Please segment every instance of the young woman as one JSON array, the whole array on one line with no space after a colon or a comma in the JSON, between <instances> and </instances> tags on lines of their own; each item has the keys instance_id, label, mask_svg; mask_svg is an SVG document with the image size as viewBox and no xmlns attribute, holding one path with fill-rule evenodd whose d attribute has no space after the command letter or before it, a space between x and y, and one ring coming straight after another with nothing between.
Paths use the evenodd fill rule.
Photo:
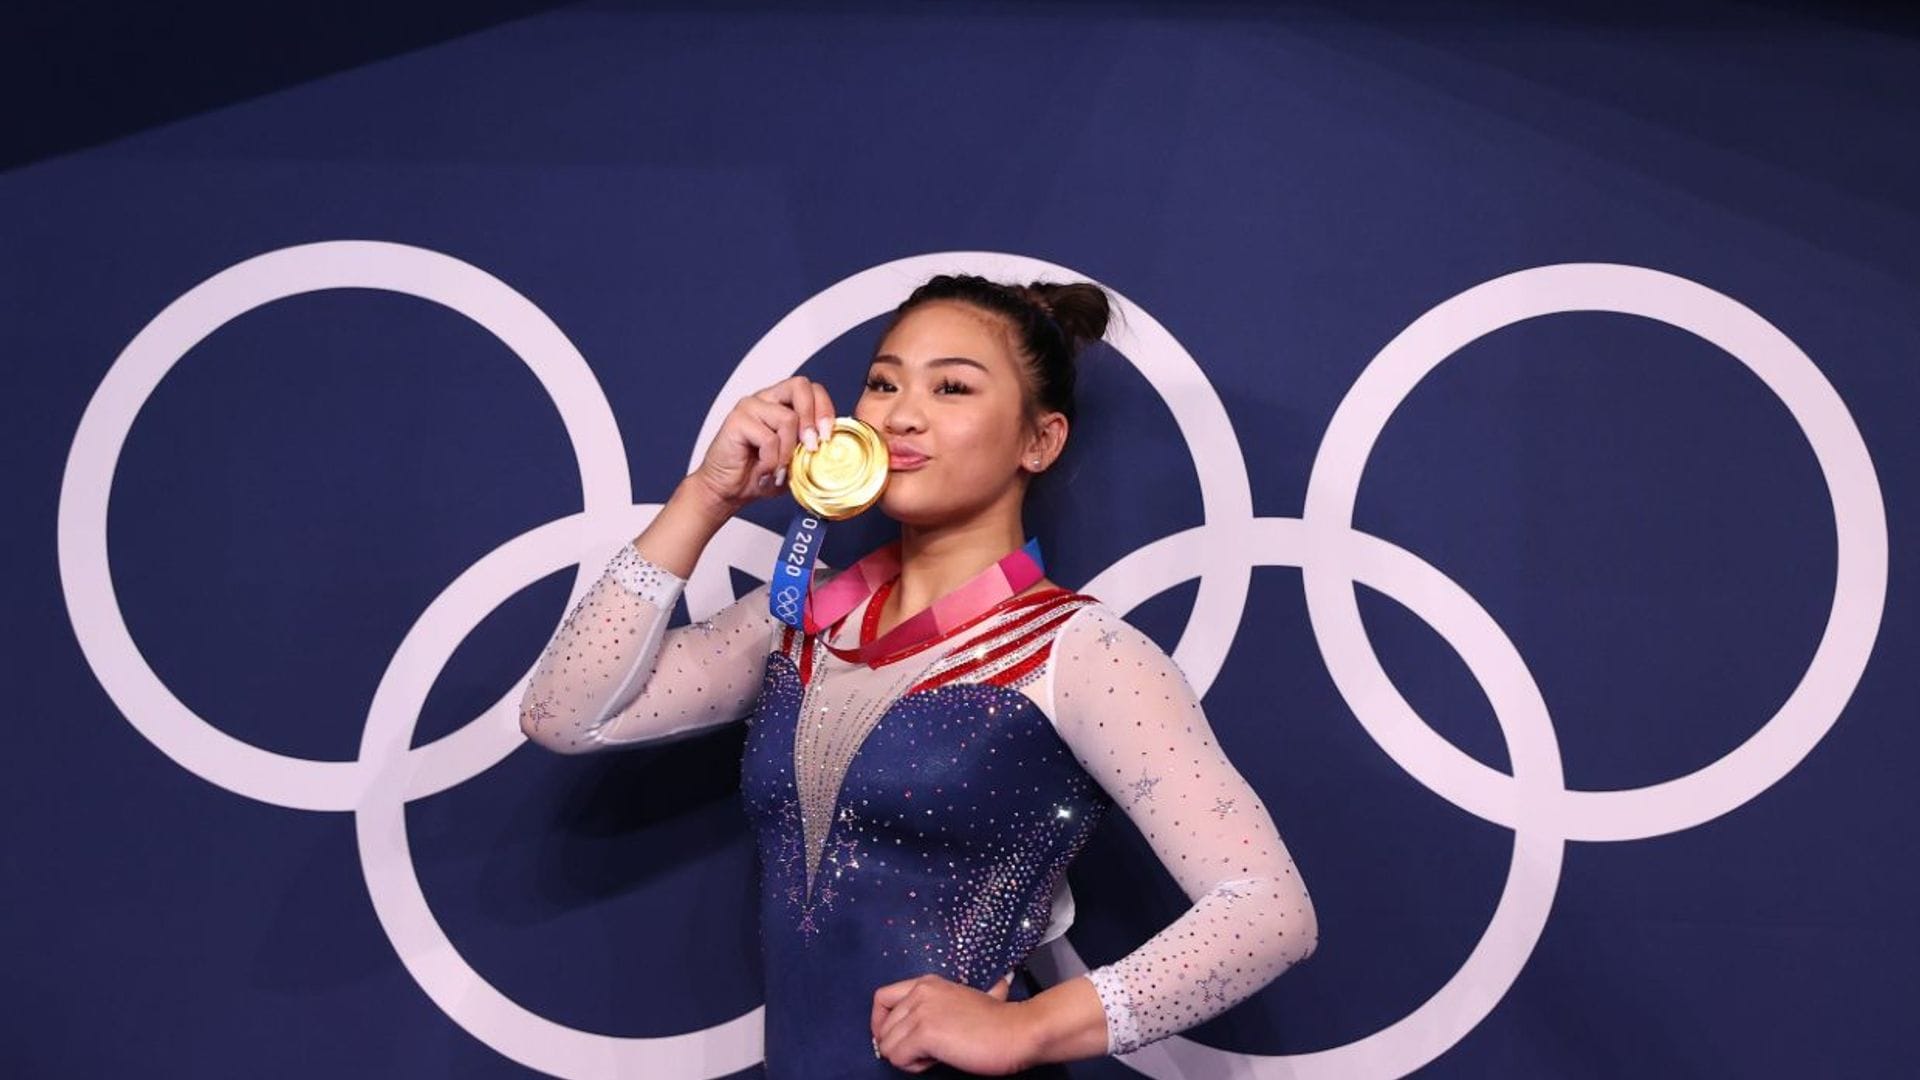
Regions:
<instances>
[{"instance_id":1,"label":"young woman","mask_svg":"<svg viewBox=\"0 0 1920 1080\"><path fill-rule=\"evenodd\" d=\"M853 413L888 442L891 470L877 508L900 524L900 537L840 574L816 572L811 603L845 612L813 633L774 618L764 584L704 621L668 630L665 624L704 546L730 515L756 498L783 491L796 442L815 449L838 415L826 388L798 375L742 399L728 415L701 464L575 606L538 663L521 705L522 730L542 747L573 755L653 742L745 719L742 791L760 849L767 1075L776 1078L1065 1074L1058 1062L1132 1050L1221 1013L1309 954L1318 940L1313 906L1267 810L1222 752L1184 675L1155 643L1098 600L1046 581L1023 538L1022 505L1029 483L1060 456L1072 422L1075 354L1107 328L1108 296L1092 283L1001 285L977 277L940 275L902 302L878 346ZM1104 814L1116 804L1134 822L1194 904L1131 954L1025 999L1010 999L1011 975L1072 918L1064 871Z\"/></svg>"}]
</instances>

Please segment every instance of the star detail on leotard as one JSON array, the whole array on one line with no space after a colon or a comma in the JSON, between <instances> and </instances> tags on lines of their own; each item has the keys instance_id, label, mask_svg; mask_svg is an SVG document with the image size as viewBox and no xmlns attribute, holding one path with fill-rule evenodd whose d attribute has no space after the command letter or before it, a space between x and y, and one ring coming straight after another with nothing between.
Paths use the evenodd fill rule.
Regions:
<instances>
[{"instance_id":1,"label":"star detail on leotard","mask_svg":"<svg viewBox=\"0 0 1920 1080\"><path fill-rule=\"evenodd\" d=\"M1116 628L1109 627L1101 632L1098 636L1099 640L1104 647L1111 648L1112 642L1120 636L1120 631Z\"/></svg>"},{"instance_id":2,"label":"star detail on leotard","mask_svg":"<svg viewBox=\"0 0 1920 1080\"><path fill-rule=\"evenodd\" d=\"M541 727L554 717L552 699L544 696L532 700L524 711L534 727Z\"/></svg>"},{"instance_id":3,"label":"star detail on leotard","mask_svg":"<svg viewBox=\"0 0 1920 1080\"><path fill-rule=\"evenodd\" d=\"M1203 1001L1210 1002L1218 1000L1224 1003L1227 999L1226 987L1229 981L1228 977L1215 968L1202 978L1196 980L1195 985L1202 993Z\"/></svg>"},{"instance_id":4,"label":"star detail on leotard","mask_svg":"<svg viewBox=\"0 0 1920 1080\"><path fill-rule=\"evenodd\" d=\"M1224 818L1227 814L1235 812L1235 800L1231 798L1217 799L1212 809L1219 817Z\"/></svg>"},{"instance_id":5,"label":"star detail on leotard","mask_svg":"<svg viewBox=\"0 0 1920 1080\"><path fill-rule=\"evenodd\" d=\"M856 838L842 837L834 840L825 853L826 862L832 865L834 878L842 877L846 870L858 869L859 842ZM841 815L841 821L850 821L852 816L850 809ZM824 894L821 903L826 904L831 902L831 894Z\"/></svg>"},{"instance_id":6,"label":"star detail on leotard","mask_svg":"<svg viewBox=\"0 0 1920 1080\"><path fill-rule=\"evenodd\" d=\"M1131 796L1130 805L1137 803L1144 799L1151 798L1154 786L1160 782L1160 778L1156 776L1150 776L1143 772L1142 777L1127 785Z\"/></svg>"},{"instance_id":7,"label":"star detail on leotard","mask_svg":"<svg viewBox=\"0 0 1920 1080\"><path fill-rule=\"evenodd\" d=\"M789 904L797 913L796 927L805 941L811 941L822 929L822 922L842 893L832 886L832 880L849 876L860 867L858 837L840 837L823 852L823 870L831 872L811 891L808 886L810 879L803 869L804 849L797 801L787 800L780 808L784 825L777 848L770 855L770 861L785 880L785 895ZM841 820L850 824L853 815L842 813Z\"/></svg>"}]
</instances>

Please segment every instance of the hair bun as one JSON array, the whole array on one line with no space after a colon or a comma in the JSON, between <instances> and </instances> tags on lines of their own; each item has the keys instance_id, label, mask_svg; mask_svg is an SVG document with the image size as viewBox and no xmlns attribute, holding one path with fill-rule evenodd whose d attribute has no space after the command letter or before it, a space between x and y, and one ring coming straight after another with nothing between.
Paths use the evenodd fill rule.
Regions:
<instances>
[{"instance_id":1,"label":"hair bun","mask_svg":"<svg viewBox=\"0 0 1920 1080\"><path fill-rule=\"evenodd\" d=\"M1076 353L1087 344L1104 338L1111 314L1111 305L1105 290L1095 284L1080 282L1063 284L1037 281L1029 284L1021 290L1026 297L1053 318L1071 340L1072 351Z\"/></svg>"}]
</instances>

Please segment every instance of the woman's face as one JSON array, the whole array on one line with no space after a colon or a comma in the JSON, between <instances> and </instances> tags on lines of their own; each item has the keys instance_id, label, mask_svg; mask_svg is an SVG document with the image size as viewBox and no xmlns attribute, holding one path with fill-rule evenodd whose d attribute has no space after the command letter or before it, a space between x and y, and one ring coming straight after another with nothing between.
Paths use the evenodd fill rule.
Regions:
<instances>
[{"instance_id":1,"label":"woman's face","mask_svg":"<svg viewBox=\"0 0 1920 1080\"><path fill-rule=\"evenodd\" d=\"M878 346L853 416L875 428L889 445L892 469L879 506L891 518L909 524L932 524L973 515L1005 498L1018 499L1024 489L1018 481L1023 454L1034 456L1023 418L1027 382L1004 319L960 301L925 302L904 315Z\"/></svg>"}]
</instances>

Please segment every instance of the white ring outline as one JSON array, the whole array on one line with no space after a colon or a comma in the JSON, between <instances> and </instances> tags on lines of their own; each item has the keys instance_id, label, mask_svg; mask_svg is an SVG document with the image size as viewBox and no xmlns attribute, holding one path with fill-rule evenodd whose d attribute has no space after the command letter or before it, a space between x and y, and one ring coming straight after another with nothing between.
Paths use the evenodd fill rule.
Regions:
<instances>
[{"instance_id":1,"label":"white ring outline","mask_svg":"<svg viewBox=\"0 0 1920 1080\"><path fill-rule=\"evenodd\" d=\"M218 786L268 804L305 810L350 811L373 780L374 762L313 760L270 751L235 738L200 717L176 697L138 651L118 606L108 557L106 523L113 476L134 420L159 383L192 347L234 318L273 301L323 289L370 288L409 295L446 306L486 328L532 370L554 402L578 459L586 507L618 514L631 505L631 484L618 424L585 359L544 312L495 276L444 254L400 244L371 241L331 241L287 247L250 258L210 277L168 305L129 342L105 375L78 423L62 480L57 522L57 549L63 594L80 649L108 695L131 725L178 765ZM426 785L411 791L416 798L478 775L521 744L516 724L472 722L406 754ZM514 702L505 697L483 715L511 720ZM594 569L584 564L576 574L575 595L590 586Z\"/></svg>"},{"instance_id":2,"label":"white ring outline","mask_svg":"<svg viewBox=\"0 0 1920 1080\"><path fill-rule=\"evenodd\" d=\"M1548 805L1548 825L1570 840L1628 840L1660 835L1699 825L1744 804L1791 771L1837 721L1866 667L1882 619L1887 579L1888 540L1885 510L1870 454L1842 399L1805 353L1774 325L1735 300L1689 279L1638 266L1581 262L1518 270L1470 289L1433 308L1390 341L1364 370L1333 415L1311 470L1304 511L1310 532L1336 537L1350 528L1361 472L1387 420L1424 376L1464 346L1494 330L1540 316L1577 311L1599 311L1642 316L1689 332L1719 347L1757 375L1788 409L1817 457L1835 513L1837 556L1834 601L1819 644L1803 678L1772 718L1737 748L1691 774L1638 788L1602 791L1564 790ZM1479 762L1434 732L1394 690L1365 634L1351 582L1325 562L1310 559L1302 574L1315 640L1345 698L1378 703L1382 711L1356 710L1356 716L1390 757L1431 791L1476 816L1514 829L1522 809L1538 812L1531 800L1517 798L1514 779Z\"/></svg>"},{"instance_id":3,"label":"white ring outline","mask_svg":"<svg viewBox=\"0 0 1920 1080\"><path fill-rule=\"evenodd\" d=\"M705 1079L746 1070L763 1060L764 1004L709 1027L667 1036L617 1036L580 1030L542 1016L508 997L470 965L431 912L411 854L405 812L413 779L402 769L380 771L354 818L360 862L378 918L411 976L448 1017L493 1049L519 1063L555 1076L589 1078L682 1076ZM444 590L409 630L375 692L361 742L362 760L404 762L426 696L458 645L492 611L530 583L582 560L580 536L591 520L595 549L610 553L644 528L660 507L646 503L619 517L573 515L536 528L489 552ZM755 526L735 518L723 530L735 545ZM522 738L515 715L508 713L513 735Z\"/></svg>"}]
</instances>

